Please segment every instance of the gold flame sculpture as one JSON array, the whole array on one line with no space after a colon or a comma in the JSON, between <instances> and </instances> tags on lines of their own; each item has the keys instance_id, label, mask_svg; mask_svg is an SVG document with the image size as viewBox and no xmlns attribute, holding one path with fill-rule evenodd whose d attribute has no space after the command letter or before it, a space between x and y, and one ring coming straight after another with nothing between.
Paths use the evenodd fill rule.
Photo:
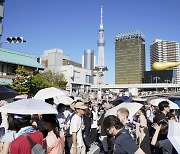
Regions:
<instances>
[{"instance_id":1,"label":"gold flame sculpture","mask_svg":"<svg viewBox=\"0 0 180 154\"><path fill-rule=\"evenodd\" d=\"M154 62L152 66L154 70L165 70L169 68L175 67L179 65L180 65L180 62L155 62L155 64Z\"/></svg>"}]
</instances>

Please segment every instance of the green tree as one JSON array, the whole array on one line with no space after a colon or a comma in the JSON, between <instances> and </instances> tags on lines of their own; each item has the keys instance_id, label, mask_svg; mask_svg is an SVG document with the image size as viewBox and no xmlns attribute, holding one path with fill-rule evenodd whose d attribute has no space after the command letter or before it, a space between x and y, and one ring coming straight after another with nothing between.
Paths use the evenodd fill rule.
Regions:
<instances>
[{"instance_id":1,"label":"green tree","mask_svg":"<svg viewBox=\"0 0 180 154\"><path fill-rule=\"evenodd\" d=\"M53 73L52 71L49 71L42 73L42 76L49 82L53 84L54 84L55 87L62 89L66 89L66 86L67 82L63 74L61 73L62 74Z\"/></svg>"},{"instance_id":2,"label":"green tree","mask_svg":"<svg viewBox=\"0 0 180 154\"><path fill-rule=\"evenodd\" d=\"M32 78L30 86L30 90L29 95L34 96L39 90L50 87L55 86L55 85L47 81L42 74L36 74L38 75L34 75Z\"/></svg>"},{"instance_id":3,"label":"green tree","mask_svg":"<svg viewBox=\"0 0 180 154\"><path fill-rule=\"evenodd\" d=\"M16 72L16 77L13 81L13 83L11 87L15 90L19 92L19 94L28 94L30 90L30 87L29 86L31 82L32 74L33 73L29 72L26 70L25 69L23 66L18 66L18 67L15 72Z\"/></svg>"}]
</instances>

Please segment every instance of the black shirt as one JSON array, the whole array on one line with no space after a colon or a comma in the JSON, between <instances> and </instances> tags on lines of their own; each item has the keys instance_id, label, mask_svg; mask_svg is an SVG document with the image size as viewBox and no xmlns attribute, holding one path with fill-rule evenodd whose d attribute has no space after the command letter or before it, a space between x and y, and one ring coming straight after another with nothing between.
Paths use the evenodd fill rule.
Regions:
<instances>
[{"instance_id":1,"label":"black shirt","mask_svg":"<svg viewBox=\"0 0 180 154\"><path fill-rule=\"evenodd\" d=\"M120 130L120 132L116 135L114 147L114 154L133 154L137 151L139 147L138 146L132 138L130 134L129 135L128 131L123 128L124 129Z\"/></svg>"},{"instance_id":2,"label":"black shirt","mask_svg":"<svg viewBox=\"0 0 180 154\"><path fill-rule=\"evenodd\" d=\"M153 120L153 122L159 123L160 121L165 120L167 123L168 121L168 120L166 116L163 112L158 112L160 113L157 113Z\"/></svg>"}]
</instances>

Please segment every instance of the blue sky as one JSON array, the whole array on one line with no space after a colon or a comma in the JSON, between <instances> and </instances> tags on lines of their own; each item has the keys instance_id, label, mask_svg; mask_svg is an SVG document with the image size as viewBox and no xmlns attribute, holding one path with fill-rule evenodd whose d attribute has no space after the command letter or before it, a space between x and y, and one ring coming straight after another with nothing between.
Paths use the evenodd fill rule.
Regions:
<instances>
[{"instance_id":1,"label":"blue sky","mask_svg":"<svg viewBox=\"0 0 180 154\"><path fill-rule=\"evenodd\" d=\"M64 50L64 54L69 55L71 60L81 63L83 53L85 49L93 49L97 58L98 48L97 44L100 19L100 5L103 5L103 18L104 24L106 45L105 48L105 64L109 69L105 76L106 83L113 84L115 79L115 43L114 39L116 34L127 31L136 30L140 30L146 37L146 70L150 70L149 51L150 45L156 38L161 39L180 42L180 0L151 0L149 1L141 0L89 0L33 0L29 1L21 0L6 0L4 4L5 7L3 23L3 35L1 41L5 41L8 36L22 36L26 39L27 43L21 44L3 44L2 47L28 53L34 54L38 57L43 54L44 50L59 48Z\"/></svg>"}]
</instances>

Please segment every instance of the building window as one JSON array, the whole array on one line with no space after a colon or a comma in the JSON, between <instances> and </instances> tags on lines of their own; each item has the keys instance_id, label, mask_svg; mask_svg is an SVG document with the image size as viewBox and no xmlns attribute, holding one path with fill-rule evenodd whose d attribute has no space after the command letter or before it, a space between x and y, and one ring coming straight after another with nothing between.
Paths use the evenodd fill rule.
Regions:
<instances>
[{"instance_id":1,"label":"building window","mask_svg":"<svg viewBox=\"0 0 180 154\"><path fill-rule=\"evenodd\" d=\"M74 78L80 78L80 72L76 71L74 71Z\"/></svg>"},{"instance_id":2,"label":"building window","mask_svg":"<svg viewBox=\"0 0 180 154\"><path fill-rule=\"evenodd\" d=\"M90 76L91 75L86 75L86 83L91 83Z\"/></svg>"}]
</instances>

